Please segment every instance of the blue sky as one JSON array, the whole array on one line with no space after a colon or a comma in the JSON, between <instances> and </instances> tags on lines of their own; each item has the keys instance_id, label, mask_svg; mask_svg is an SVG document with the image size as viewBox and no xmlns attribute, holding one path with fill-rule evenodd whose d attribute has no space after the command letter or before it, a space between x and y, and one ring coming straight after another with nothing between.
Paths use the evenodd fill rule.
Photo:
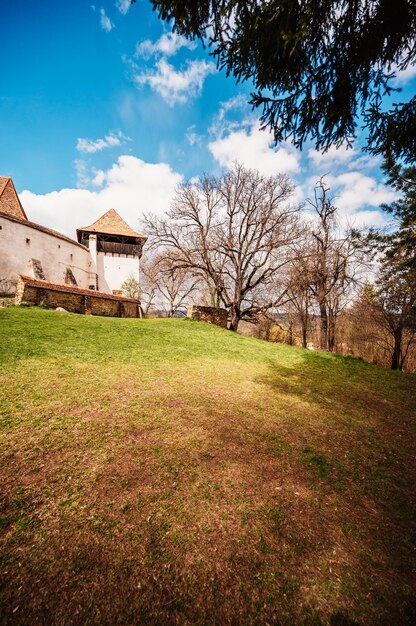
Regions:
<instances>
[{"instance_id":1,"label":"blue sky","mask_svg":"<svg viewBox=\"0 0 416 626\"><path fill-rule=\"evenodd\" d=\"M274 147L269 134L259 131L256 115L248 105L250 85L238 85L217 70L206 50L170 33L169 27L158 20L148 0L140 0L130 8L128 0L104 0L93 3L81 0L24 0L20 2L2 0L2 35L0 42L0 175L11 175L31 219L73 235L77 226L87 225L112 206L135 227L143 211L167 210L175 185L204 171L219 173L237 159L268 174L284 170L297 184L296 200L303 200L313 192L313 183L319 175L325 174L342 212L350 221L380 224L384 218L377 209L380 203L391 201L393 193L383 185L378 161L360 152L359 141L353 151L340 150L320 155L307 145L301 153L288 144ZM406 98L416 85L416 68L410 68L398 81Z\"/></svg>"}]
</instances>

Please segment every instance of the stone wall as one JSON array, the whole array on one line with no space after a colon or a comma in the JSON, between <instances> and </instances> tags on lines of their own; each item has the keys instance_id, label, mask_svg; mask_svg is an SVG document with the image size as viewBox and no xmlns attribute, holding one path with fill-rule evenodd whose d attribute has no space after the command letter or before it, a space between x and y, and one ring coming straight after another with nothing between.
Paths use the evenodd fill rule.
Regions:
<instances>
[{"instance_id":1,"label":"stone wall","mask_svg":"<svg viewBox=\"0 0 416 626\"><path fill-rule=\"evenodd\" d=\"M116 296L108 294L48 282L20 275L16 289L16 304L41 305L53 308L61 307L70 312L115 317L140 317L140 304L138 300Z\"/></svg>"},{"instance_id":2,"label":"stone wall","mask_svg":"<svg viewBox=\"0 0 416 626\"><path fill-rule=\"evenodd\" d=\"M13 297L0 297L0 308L14 305L15 303L15 301Z\"/></svg>"},{"instance_id":3,"label":"stone wall","mask_svg":"<svg viewBox=\"0 0 416 626\"><path fill-rule=\"evenodd\" d=\"M227 328L227 319L228 317L227 310L222 308L209 307L205 306L193 306L188 309L187 316L201 321L204 321L215 324L222 327Z\"/></svg>"}]
</instances>

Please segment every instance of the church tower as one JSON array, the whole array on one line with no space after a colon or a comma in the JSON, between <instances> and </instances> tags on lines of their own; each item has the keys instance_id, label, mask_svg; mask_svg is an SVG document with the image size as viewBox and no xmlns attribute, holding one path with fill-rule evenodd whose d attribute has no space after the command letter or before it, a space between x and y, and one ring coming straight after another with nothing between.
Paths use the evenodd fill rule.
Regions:
<instances>
[{"instance_id":1,"label":"church tower","mask_svg":"<svg viewBox=\"0 0 416 626\"><path fill-rule=\"evenodd\" d=\"M96 266L97 284L89 285L89 289L95 289L100 291L117 292L121 290L121 286L126 279L133 276L139 282L139 261L142 255L143 246L147 238L133 230L120 216L113 208L103 215L91 225L77 229L78 242L89 248L91 257Z\"/></svg>"}]
</instances>

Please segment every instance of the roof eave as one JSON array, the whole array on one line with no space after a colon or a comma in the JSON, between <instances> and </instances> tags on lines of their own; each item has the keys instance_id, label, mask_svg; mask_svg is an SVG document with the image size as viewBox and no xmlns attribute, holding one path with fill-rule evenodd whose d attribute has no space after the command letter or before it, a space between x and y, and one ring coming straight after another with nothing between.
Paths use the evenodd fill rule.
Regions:
<instances>
[{"instance_id":1,"label":"roof eave","mask_svg":"<svg viewBox=\"0 0 416 626\"><path fill-rule=\"evenodd\" d=\"M101 231L93 230L86 228L78 228L76 229L78 240L80 241L82 233L97 235L104 235L108 236L121 237L135 239L140 239L145 241L149 238L136 232L134 235L118 233L113 233Z\"/></svg>"}]
</instances>

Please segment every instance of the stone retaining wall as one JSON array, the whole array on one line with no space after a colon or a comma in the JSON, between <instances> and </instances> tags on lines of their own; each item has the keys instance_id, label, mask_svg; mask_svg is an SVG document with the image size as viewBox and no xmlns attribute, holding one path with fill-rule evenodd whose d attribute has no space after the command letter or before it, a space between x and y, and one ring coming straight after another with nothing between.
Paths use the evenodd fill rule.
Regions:
<instances>
[{"instance_id":1,"label":"stone retaining wall","mask_svg":"<svg viewBox=\"0 0 416 626\"><path fill-rule=\"evenodd\" d=\"M203 306L193 306L188 309L187 316L201 321L204 321L215 324L222 327L227 328L227 324L228 314L226 309L220 308L211 307Z\"/></svg>"},{"instance_id":2,"label":"stone retaining wall","mask_svg":"<svg viewBox=\"0 0 416 626\"><path fill-rule=\"evenodd\" d=\"M16 287L16 304L41 305L53 308L61 307L70 312L115 317L140 317L140 301L130 298L125 298L91 290L86 290L23 276L20 276Z\"/></svg>"},{"instance_id":3,"label":"stone retaining wall","mask_svg":"<svg viewBox=\"0 0 416 626\"><path fill-rule=\"evenodd\" d=\"M15 301L13 297L6 297L4 298L0 297L0 308L3 307L11 306L15 304Z\"/></svg>"}]
</instances>

